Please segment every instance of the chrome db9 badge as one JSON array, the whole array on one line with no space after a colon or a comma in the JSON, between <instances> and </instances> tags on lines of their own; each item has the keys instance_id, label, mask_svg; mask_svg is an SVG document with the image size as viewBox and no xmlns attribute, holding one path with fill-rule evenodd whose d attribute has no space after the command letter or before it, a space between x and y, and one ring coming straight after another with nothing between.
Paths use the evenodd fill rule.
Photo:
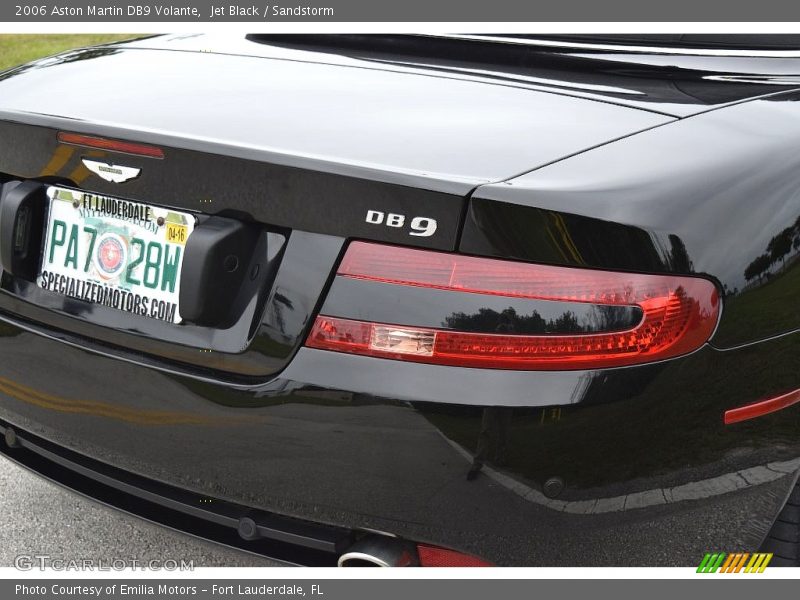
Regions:
<instances>
[{"instance_id":1,"label":"chrome db9 badge","mask_svg":"<svg viewBox=\"0 0 800 600\"><path fill-rule=\"evenodd\" d=\"M102 162L81 158L82 162L89 170L105 180L116 183L123 183L139 176L141 169L117 165L112 165Z\"/></svg>"}]
</instances>

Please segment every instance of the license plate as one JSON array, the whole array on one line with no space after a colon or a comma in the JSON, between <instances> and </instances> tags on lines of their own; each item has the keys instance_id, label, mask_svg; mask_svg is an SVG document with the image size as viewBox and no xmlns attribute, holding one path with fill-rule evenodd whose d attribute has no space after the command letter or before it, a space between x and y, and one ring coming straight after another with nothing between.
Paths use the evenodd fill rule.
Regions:
<instances>
[{"instance_id":1,"label":"license plate","mask_svg":"<svg viewBox=\"0 0 800 600\"><path fill-rule=\"evenodd\" d=\"M142 203L53 186L48 189L50 205L46 228L43 260L37 283L43 289L91 303L103 305L127 312L172 323L181 323L179 301L180 277L186 242L194 229L195 218L190 214Z\"/></svg>"}]
</instances>

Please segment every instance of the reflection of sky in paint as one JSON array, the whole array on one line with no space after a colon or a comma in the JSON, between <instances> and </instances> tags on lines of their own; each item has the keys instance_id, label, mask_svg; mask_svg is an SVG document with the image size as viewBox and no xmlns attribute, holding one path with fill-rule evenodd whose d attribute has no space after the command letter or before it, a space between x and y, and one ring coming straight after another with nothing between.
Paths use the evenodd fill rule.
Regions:
<instances>
[{"instance_id":1,"label":"reflection of sky in paint","mask_svg":"<svg viewBox=\"0 0 800 600\"><path fill-rule=\"evenodd\" d=\"M0 110L59 115L131 131L181 137L184 148L188 139L262 151L280 165L304 157L326 163L351 165L395 173L412 173L434 179L480 183L504 178L617 137L666 122L670 117L572 97L509 86L454 78L264 58L222 56L209 53L202 56L203 78L198 79L198 55L190 53L159 51L131 51L97 56L89 61L58 62L44 68L32 68L4 81ZM80 99L67 95L56 104L39 90L51 88L56 76L80 91ZM569 122L553 117L564 112L571 114ZM347 142L343 144L342 131L347 131Z\"/></svg>"}]
</instances>

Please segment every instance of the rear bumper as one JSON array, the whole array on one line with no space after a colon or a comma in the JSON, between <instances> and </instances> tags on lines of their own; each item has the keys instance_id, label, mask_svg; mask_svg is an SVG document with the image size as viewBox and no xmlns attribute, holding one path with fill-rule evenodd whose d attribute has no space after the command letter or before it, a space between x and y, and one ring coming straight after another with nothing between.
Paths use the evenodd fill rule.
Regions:
<instances>
[{"instance_id":1,"label":"rear bumper","mask_svg":"<svg viewBox=\"0 0 800 600\"><path fill-rule=\"evenodd\" d=\"M689 357L663 364L601 372L515 374L402 363L301 349L280 378L252 387L215 384L113 358L3 323L0 347L0 425L20 429L22 439L41 440L55 456L72 457L71 464L89 464L92 471L112 468L111 480L142 481L132 489L163 485L195 502L234 511L223 525L233 532L240 511L255 510L260 515L284 516L329 526L346 536L361 530L375 530L460 550L502 565L692 565L709 550L752 551L759 547L793 485L800 465L799 406L735 425L723 426L723 411L799 386L793 365L800 341L797 333L724 353L707 347ZM554 499L542 493L550 479L564 480L564 490ZM214 526L214 518L194 515Z\"/></svg>"}]
</instances>

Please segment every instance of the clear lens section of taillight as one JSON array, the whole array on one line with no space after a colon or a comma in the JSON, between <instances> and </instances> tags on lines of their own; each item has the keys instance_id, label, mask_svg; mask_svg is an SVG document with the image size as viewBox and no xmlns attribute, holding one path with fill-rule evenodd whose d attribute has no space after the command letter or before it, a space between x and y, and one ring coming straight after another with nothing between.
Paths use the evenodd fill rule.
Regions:
<instances>
[{"instance_id":1,"label":"clear lens section of taillight","mask_svg":"<svg viewBox=\"0 0 800 600\"><path fill-rule=\"evenodd\" d=\"M376 351L398 353L406 355L429 356L433 355L436 332L429 330L413 329L396 326L372 324L370 328L370 349Z\"/></svg>"},{"instance_id":2,"label":"clear lens section of taillight","mask_svg":"<svg viewBox=\"0 0 800 600\"><path fill-rule=\"evenodd\" d=\"M391 285L406 286L558 302L579 302L602 306L639 306L643 315L641 322L627 331L536 335L479 333L360 321L328 315L318 316L306 343L309 347L371 356L455 366L528 370L561 370L603 368L640 364L679 356L696 350L711 337L719 318L720 304L716 286L709 280L697 277L627 273L532 264L359 242L353 242L348 249L336 276L366 280Z\"/></svg>"}]
</instances>

